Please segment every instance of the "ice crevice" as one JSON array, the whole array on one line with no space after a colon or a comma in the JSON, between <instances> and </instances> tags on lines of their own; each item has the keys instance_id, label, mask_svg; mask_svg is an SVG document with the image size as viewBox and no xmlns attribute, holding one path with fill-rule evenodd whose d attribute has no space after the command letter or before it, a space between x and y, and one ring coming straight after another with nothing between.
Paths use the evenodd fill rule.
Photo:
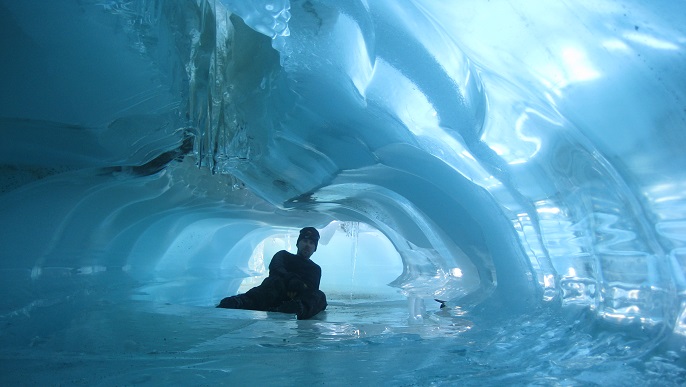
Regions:
<instances>
[{"instance_id":1,"label":"ice crevice","mask_svg":"<svg viewBox=\"0 0 686 387\"><path fill-rule=\"evenodd\" d=\"M647 5L636 1L562 1L550 4L503 1L449 3L430 1L142 0L41 2L0 2L4 53L0 114L0 216L2 220L0 274L3 359L28 369L33 359L60 351L67 359L81 350L96 366L100 347L110 350L125 368L121 353L137 353L143 362L164 353L183 376L174 381L194 383L189 369L196 367L210 380L248 381L257 371L220 350L227 347L252 358L296 353L300 372L316 369L309 379L290 369L288 375L308 384L317 381L316 372L341 381L347 366L331 369L305 361L308 352L328 351L327 360L337 361L356 348L364 348L363 358L389 366L394 355L416 367L417 373L398 371L395 379L357 372L355 381L403 384L452 384L472 376L489 383L531 384L545 380L576 385L592 382L604 360L614 376L625 374L648 385L658 380L678 385L685 381L683 343L686 326L686 225L684 195L686 96L684 5L678 1ZM299 227L316 226L323 237L314 259L323 269L322 288L331 301L328 311L311 322L297 322L285 316L244 311L231 315L211 309L220 299L260 283L272 254L281 249L293 250ZM157 383L162 372L111 374L105 384ZM125 328L157 323L168 342ZM174 324L204 331L180 338ZM459 365L441 379L435 375L446 363ZM402 354L407 347L422 355L422 362Z\"/></svg>"}]
</instances>

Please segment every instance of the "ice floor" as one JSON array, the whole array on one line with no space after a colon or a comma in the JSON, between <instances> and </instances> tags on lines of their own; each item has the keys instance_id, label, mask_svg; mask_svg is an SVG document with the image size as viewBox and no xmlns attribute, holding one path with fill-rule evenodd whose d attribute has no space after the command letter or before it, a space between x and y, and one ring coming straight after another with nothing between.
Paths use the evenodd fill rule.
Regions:
<instances>
[{"instance_id":1,"label":"ice floor","mask_svg":"<svg viewBox=\"0 0 686 387\"><path fill-rule=\"evenodd\" d=\"M0 351L0 385L81 385L98 386L131 385L387 385L396 386L425 385L452 385L631 386L646 385L677 386L686 383L686 367L678 349L653 348L658 341L638 335L596 327L580 315L575 319L554 317L551 311L544 310L504 321L469 318L456 308L439 310L438 304L428 306L423 321L409 320L405 302L387 302L351 304L343 300L331 302L329 308L312 320L300 321L289 315L137 301L117 303L101 301L79 312L76 299L67 302L37 307L26 314L5 315L2 319L2 347ZM35 321L50 321L50 324L33 325Z\"/></svg>"}]
</instances>

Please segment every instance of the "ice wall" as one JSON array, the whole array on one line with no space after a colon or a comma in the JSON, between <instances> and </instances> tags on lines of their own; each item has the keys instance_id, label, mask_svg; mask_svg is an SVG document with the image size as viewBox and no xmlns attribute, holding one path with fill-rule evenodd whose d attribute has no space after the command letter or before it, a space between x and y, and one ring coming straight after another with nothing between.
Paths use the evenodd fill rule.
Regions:
<instances>
[{"instance_id":1,"label":"ice wall","mask_svg":"<svg viewBox=\"0 0 686 387\"><path fill-rule=\"evenodd\" d=\"M604 321L659 326L681 333L686 329L684 262L685 87L683 1L646 4L636 1L485 2L393 1L81 1L49 2L28 0L0 4L4 55L0 112L3 195L0 199L2 266L3 314L25 311L69 295L77 276L117 272L136 283L120 296L210 305L251 275L250 258L264 253L266 239L290 248L296 228L311 224L321 229L362 224L384 240L345 251L326 251L328 260L374 262L373 248L403 270L391 283L421 311L421 299L442 298L470 309L476 305L526 311L541 304L588 308ZM345 278L333 278L330 290L342 289Z\"/></svg>"}]
</instances>

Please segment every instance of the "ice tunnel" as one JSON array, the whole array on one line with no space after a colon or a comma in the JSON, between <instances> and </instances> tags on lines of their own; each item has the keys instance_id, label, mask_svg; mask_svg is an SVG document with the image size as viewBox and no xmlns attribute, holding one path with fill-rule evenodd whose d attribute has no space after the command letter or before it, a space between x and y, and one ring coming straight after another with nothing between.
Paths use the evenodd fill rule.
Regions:
<instances>
[{"instance_id":1,"label":"ice tunnel","mask_svg":"<svg viewBox=\"0 0 686 387\"><path fill-rule=\"evenodd\" d=\"M0 247L0 380L1 384L198 385L292 384L473 385L683 385L686 381L686 154L686 3L676 0L647 3L633 0L572 1L300 0L71 0L59 1L0 1L2 62L0 101ZM215 310L217 300L259 284L271 256L280 249L293 250L299 228L316 226L323 237L313 260L323 268L322 286L330 307L312 320L300 321L273 313Z\"/></svg>"}]
</instances>

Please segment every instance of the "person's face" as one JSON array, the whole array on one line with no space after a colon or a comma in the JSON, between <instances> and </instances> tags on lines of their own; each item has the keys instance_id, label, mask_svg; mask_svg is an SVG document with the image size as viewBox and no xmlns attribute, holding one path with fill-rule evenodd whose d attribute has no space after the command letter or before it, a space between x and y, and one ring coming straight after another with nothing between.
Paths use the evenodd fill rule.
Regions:
<instances>
[{"instance_id":1,"label":"person's face","mask_svg":"<svg viewBox=\"0 0 686 387\"><path fill-rule=\"evenodd\" d=\"M316 246L314 242L308 239L302 238L296 245L298 250L297 254L308 260L316 250Z\"/></svg>"}]
</instances>

